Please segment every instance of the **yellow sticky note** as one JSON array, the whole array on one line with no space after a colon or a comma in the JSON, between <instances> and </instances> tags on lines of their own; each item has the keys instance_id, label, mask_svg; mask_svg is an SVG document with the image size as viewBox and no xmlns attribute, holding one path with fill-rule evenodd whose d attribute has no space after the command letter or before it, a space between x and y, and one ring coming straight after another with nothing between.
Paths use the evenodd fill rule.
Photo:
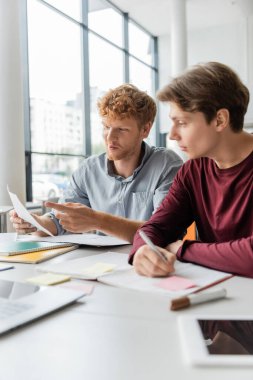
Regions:
<instances>
[{"instance_id":1,"label":"yellow sticky note","mask_svg":"<svg viewBox=\"0 0 253 380\"><path fill-rule=\"evenodd\" d=\"M97 263L89 267L83 269L82 272L82 273L87 274L94 274L99 275L104 274L104 273L113 271L113 270L116 266L115 264L101 263Z\"/></svg>"},{"instance_id":2,"label":"yellow sticky note","mask_svg":"<svg viewBox=\"0 0 253 380\"><path fill-rule=\"evenodd\" d=\"M70 280L70 276L62 275L60 274L47 273L25 280L28 282L30 282L39 285L54 285L60 283L65 282Z\"/></svg>"}]
</instances>

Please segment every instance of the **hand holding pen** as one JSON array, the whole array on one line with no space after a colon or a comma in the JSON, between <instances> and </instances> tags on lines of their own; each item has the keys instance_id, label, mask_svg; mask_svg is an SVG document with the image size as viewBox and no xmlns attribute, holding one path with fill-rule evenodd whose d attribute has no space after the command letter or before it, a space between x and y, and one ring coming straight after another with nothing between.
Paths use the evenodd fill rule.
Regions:
<instances>
[{"instance_id":1,"label":"hand holding pen","mask_svg":"<svg viewBox=\"0 0 253 380\"><path fill-rule=\"evenodd\" d=\"M167 258L164 253L161 252L153 243L145 233L141 230L139 233L141 237L144 241L150 248L153 252L165 262L167 262Z\"/></svg>"},{"instance_id":2,"label":"hand holding pen","mask_svg":"<svg viewBox=\"0 0 253 380\"><path fill-rule=\"evenodd\" d=\"M140 230L139 233L144 242L147 244L139 248L135 254L133 264L135 269L137 273L145 276L152 277L168 276L172 272L174 271L174 263L176 259L175 255L162 248L155 246L152 242L142 230Z\"/></svg>"}]
</instances>

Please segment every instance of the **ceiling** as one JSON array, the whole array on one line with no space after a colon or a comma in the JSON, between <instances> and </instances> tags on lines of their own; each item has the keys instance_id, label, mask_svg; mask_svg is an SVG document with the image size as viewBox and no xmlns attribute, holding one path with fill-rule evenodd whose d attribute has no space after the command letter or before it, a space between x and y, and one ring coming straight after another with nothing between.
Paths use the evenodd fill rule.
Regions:
<instances>
[{"instance_id":1,"label":"ceiling","mask_svg":"<svg viewBox=\"0 0 253 380\"><path fill-rule=\"evenodd\" d=\"M187 29L198 29L228 23L232 23L240 17L244 17L241 7L241 3L243 3L250 7L253 6L253 0L186 0L187 24ZM154 35L157 36L165 35L170 33L170 24L171 0L113 0L111 1L123 11L129 13L129 16Z\"/></svg>"}]
</instances>

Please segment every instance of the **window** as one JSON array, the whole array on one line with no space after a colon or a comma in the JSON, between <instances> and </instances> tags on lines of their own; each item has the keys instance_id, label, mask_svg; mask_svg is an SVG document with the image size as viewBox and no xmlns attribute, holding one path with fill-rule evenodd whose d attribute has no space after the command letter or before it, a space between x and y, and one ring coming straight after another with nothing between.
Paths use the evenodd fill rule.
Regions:
<instances>
[{"instance_id":1,"label":"window","mask_svg":"<svg viewBox=\"0 0 253 380\"><path fill-rule=\"evenodd\" d=\"M152 37L144 31L134 23L130 21L129 24L129 53L140 59L148 64L152 64Z\"/></svg>"},{"instance_id":2,"label":"window","mask_svg":"<svg viewBox=\"0 0 253 380\"><path fill-rule=\"evenodd\" d=\"M95 1L93 0L89 0L89 5L88 22L89 28L105 38L109 40L118 46L123 47L123 18L121 14L113 9L106 1L100 0Z\"/></svg>"},{"instance_id":3,"label":"window","mask_svg":"<svg viewBox=\"0 0 253 380\"><path fill-rule=\"evenodd\" d=\"M83 118L82 104L81 55L80 28L55 12L35 1L29 1L28 16L29 71L30 95L31 139L31 143L32 151L54 153L83 154L82 144Z\"/></svg>"},{"instance_id":4,"label":"window","mask_svg":"<svg viewBox=\"0 0 253 380\"><path fill-rule=\"evenodd\" d=\"M151 68L140 62L134 58L130 57L129 63L130 79L130 83L134 84L135 85L142 90L145 91L152 96L154 92L153 87L153 72L152 68Z\"/></svg>"},{"instance_id":5,"label":"window","mask_svg":"<svg viewBox=\"0 0 253 380\"><path fill-rule=\"evenodd\" d=\"M33 193L34 197L33 198L34 201L42 201L47 199L56 197L59 198L62 196L67 187L70 178L75 169L79 166L83 159L79 157L70 157L62 155L54 155L32 154L32 161L33 175L32 179Z\"/></svg>"},{"instance_id":6,"label":"window","mask_svg":"<svg viewBox=\"0 0 253 380\"><path fill-rule=\"evenodd\" d=\"M90 63L90 83L91 105L91 130L92 152L94 154L100 153L104 151L104 146L102 136L102 128L101 121L98 114L96 104L98 98L102 96L109 89L120 85L124 82L123 73L123 55L122 51L118 49L97 37L91 34L90 33L89 44L90 49L89 53Z\"/></svg>"},{"instance_id":7,"label":"window","mask_svg":"<svg viewBox=\"0 0 253 380\"><path fill-rule=\"evenodd\" d=\"M157 74L157 69L154 65L154 37L140 27L112 3L105 0L27 0L28 53L29 101L30 117L26 135L28 143L26 148L28 188L27 201L37 200L51 196L61 196L65 186L72 173L88 153L100 153L104 151L101 122L97 109L97 100L108 90L128 81L153 96L155 91L154 79ZM155 134L153 130L149 141L155 144ZM32 186L33 195L30 190Z\"/></svg>"},{"instance_id":8,"label":"window","mask_svg":"<svg viewBox=\"0 0 253 380\"><path fill-rule=\"evenodd\" d=\"M82 19L81 16L81 0L46 0L46 2L64 13L69 16L79 21L83 20Z\"/></svg>"}]
</instances>

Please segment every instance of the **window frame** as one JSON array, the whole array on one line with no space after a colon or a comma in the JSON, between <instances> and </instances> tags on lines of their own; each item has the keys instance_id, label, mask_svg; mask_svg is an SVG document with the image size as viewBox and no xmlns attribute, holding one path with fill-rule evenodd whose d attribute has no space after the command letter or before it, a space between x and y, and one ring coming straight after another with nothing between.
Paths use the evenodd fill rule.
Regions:
<instances>
[{"instance_id":1,"label":"window frame","mask_svg":"<svg viewBox=\"0 0 253 380\"><path fill-rule=\"evenodd\" d=\"M33 151L31 144L30 111L29 75L28 29L27 6L27 0L23 0L21 4L22 29L21 36L21 40L23 52L23 67L24 89L23 93L24 99L25 156L26 168L26 191L27 201L32 201L33 196L32 191L32 154L68 156L84 158L90 155L92 151L90 110L91 108L89 70L89 33L92 33L102 40L120 50L123 54L123 72L124 82L129 83L129 58L132 57L152 70L152 85L153 95L157 90L159 85L158 80L158 38L154 36L125 13L109 0L102 0L109 6L121 15L123 20L123 46L121 47L89 28L88 23L88 0L80 0L81 6L81 22L75 19L43 0L34 0L49 8L52 12L56 12L70 21L78 25L81 29L82 80L83 105L84 113L83 134L84 138L83 145L83 154L75 155L62 154ZM151 51L152 61L151 65L143 61L129 52L129 22L133 23L144 32L150 36L151 40ZM154 137L155 141L155 145L164 145L164 140L159 130L159 116L158 114L154 125L155 131Z\"/></svg>"}]
</instances>

